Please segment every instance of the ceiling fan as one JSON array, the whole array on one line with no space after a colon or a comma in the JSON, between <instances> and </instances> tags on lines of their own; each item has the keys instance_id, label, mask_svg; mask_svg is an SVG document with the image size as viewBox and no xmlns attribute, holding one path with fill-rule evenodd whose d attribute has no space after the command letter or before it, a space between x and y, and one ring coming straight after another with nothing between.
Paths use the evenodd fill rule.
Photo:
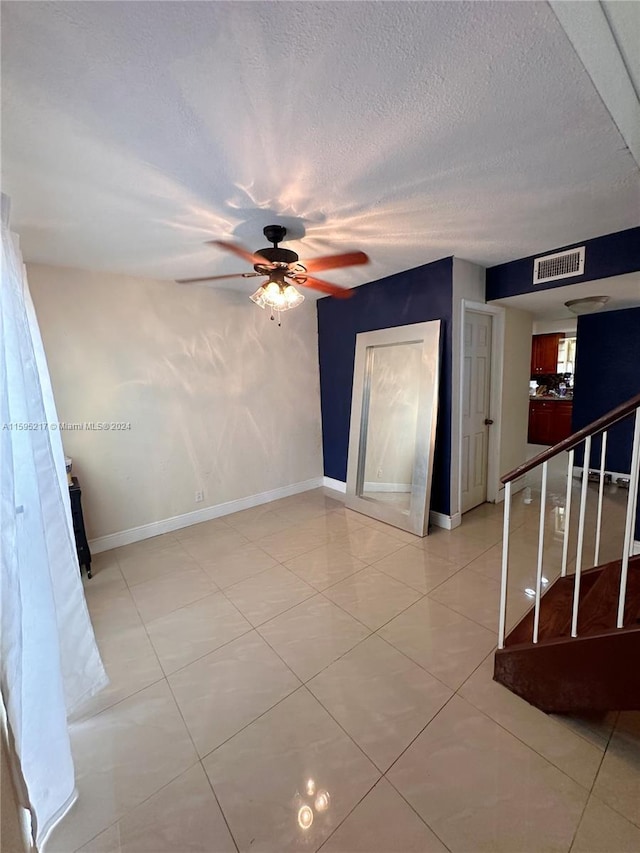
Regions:
<instances>
[{"instance_id":1,"label":"ceiling fan","mask_svg":"<svg viewBox=\"0 0 640 853\"><path fill-rule=\"evenodd\" d=\"M327 282L310 274L327 269L365 264L370 260L364 252L355 251L311 259L302 264L296 252L278 247L285 237L288 230L282 225L268 225L262 231L272 246L252 252L234 243L216 240L206 242L233 253L253 265L253 272L177 280L181 284L187 284L233 278L267 277L256 292L250 296L251 300L262 308L269 307L278 314L302 303L304 296L296 289L295 285L317 290L335 297L344 298L352 296L352 291Z\"/></svg>"}]
</instances>

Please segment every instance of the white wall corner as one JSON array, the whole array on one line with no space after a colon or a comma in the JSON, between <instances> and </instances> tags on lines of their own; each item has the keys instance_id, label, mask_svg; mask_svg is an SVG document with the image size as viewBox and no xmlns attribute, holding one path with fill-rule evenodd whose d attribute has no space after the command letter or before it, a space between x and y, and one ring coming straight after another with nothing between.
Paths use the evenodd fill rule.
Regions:
<instances>
[{"instance_id":1,"label":"white wall corner","mask_svg":"<svg viewBox=\"0 0 640 853\"><path fill-rule=\"evenodd\" d=\"M633 545L633 556L640 555L640 540L634 540Z\"/></svg>"},{"instance_id":2,"label":"white wall corner","mask_svg":"<svg viewBox=\"0 0 640 853\"><path fill-rule=\"evenodd\" d=\"M286 497L321 487L326 478L319 477L301 482L194 511L96 538L88 541L92 553L99 553L160 535L247 509Z\"/></svg>"},{"instance_id":3,"label":"white wall corner","mask_svg":"<svg viewBox=\"0 0 640 853\"><path fill-rule=\"evenodd\" d=\"M322 485L326 488L332 489L338 492L346 493L346 482L324 476L322 479Z\"/></svg>"},{"instance_id":4,"label":"white wall corner","mask_svg":"<svg viewBox=\"0 0 640 853\"><path fill-rule=\"evenodd\" d=\"M430 511L429 518L431 525L449 530L454 529L461 525L462 518L461 513L454 513L452 516L433 511Z\"/></svg>"}]
</instances>

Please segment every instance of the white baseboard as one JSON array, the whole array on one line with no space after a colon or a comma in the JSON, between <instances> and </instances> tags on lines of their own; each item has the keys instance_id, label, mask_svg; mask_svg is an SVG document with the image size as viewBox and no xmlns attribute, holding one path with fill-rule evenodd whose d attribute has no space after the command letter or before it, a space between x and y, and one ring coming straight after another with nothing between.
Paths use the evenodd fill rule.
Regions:
<instances>
[{"instance_id":1,"label":"white baseboard","mask_svg":"<svg viewBox=\"0 0 640 853\"><path fill-rule=\"evenodd\" d=\"M321 487L326 478L319 477L272 490L212 506L111 534L95 538L89 541L90 548L93 553L98 553L140 541L165 533L217 518L296 494Z\"/></svg>"},{"instance_id":2,"label":"white baseboard","mask_svg":"<svg viewBox=\"0 0 640 853\"><path fill-rule=\"evenodd\" d=\"M346 482L337 480L329 477L324 476L322 479L322 485L327 488L343 493L346 493Z\"/></svg>"},{"instance_id":3,"label":"white baseboard","mask_svg":"<svg viewBox=\"0 0 640 853\"><path fill-rule=\"evenodd\" d=\"M605 470L605 475L610 475L612 479L611 485L616 485L616 479L619 478L629 479L630 475L629 473L616 472ZM583 466L574 466L572 470L574 477L581 478L583 470ZM595 466L589 466L591 471L597 470L599 473L599 469Z\"/></svg>"},{"instance_id":4,"label":"white baseboard","mask_svg":"<svg viewBox=\"0 0 640 853\"><path fill-rule=\"evenodd\" d=\"M632 552L633 556L640 555L640 541L638 540L634 540L633 545L633 550Z\"/></svg>"},{"instance_id":5,"label":"white baseboard","mask_svg":"<svg viewBox=\"0 0 640 853\"><path fill-rule=\"evenodd\" d=\"M430 523L434 526L449 530L457 528L461 525L462 517L461 513L455 513L454 515L450 516L434 511L430 511L429 518Z\"/></svg>"},{"instance_id":6,"label":"white baseboard","mask_svg":"<svg viewBox=\"0 0 640 853\"><path fill-rule=\"evenodd\" d=\"M403 483L386 483L378 481L365 481L364 486L366 492L382 492L405 493L410 493L412 490L412 485Z\"/></svg>"}]
</instances>

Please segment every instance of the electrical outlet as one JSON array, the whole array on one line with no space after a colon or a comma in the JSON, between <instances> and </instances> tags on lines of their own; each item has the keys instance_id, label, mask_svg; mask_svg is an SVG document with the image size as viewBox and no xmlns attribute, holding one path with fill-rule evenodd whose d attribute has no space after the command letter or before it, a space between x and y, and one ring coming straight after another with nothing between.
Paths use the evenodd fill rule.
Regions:
<instances>
[{"instance_id":1,"label":"electrical outlet","mask_svg":"<svg viewBox=\"0 0 640 853\"><path fill-rule=\"evenodd\" d=\"M201 490L197 490L195 493L195 502L202 502L204 499L204 492Z\"/></svg>"},{"instance_id":2,"label":"electrical outlet","mask_svg":"<svg viewBox=\"0 0 640 853\"><path fill-rule=\"evenodd\" d=\"M380 479L382 478L382 468L378 468L377 471L377 478Z\"/></svg>"}]
</instances>

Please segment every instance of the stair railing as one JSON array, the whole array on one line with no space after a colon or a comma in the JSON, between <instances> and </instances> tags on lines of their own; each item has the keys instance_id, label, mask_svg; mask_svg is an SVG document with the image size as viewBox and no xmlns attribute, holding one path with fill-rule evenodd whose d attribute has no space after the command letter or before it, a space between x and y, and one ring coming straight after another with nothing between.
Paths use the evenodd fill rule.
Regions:
<instances>
[{"instance_id":1,"label":"stair railing","mask_svg":"<svg viewBox=\"0 0 640 853\"><path fill-rule=\"evenodd\" d=\"M623 628L629 559L632 554L637 510L640 461L640 393L632 398L557 444L545 450L502 477L501 482L505 485L502 566L499 619L498 648L504 648L506 627L512 483L542 465L542 474L533 629L532 643L538 642L542 587L548 462L563 452L568 452L561 576L566 576L567 570L573 473L575 448L584 443L584 453L578 522L577 548L572 606L571 637L577 637L581 577L584 554L584 533L592 438L601 434L602 439L595 538L594 566L598 565L601 541L603 500L608 429L635 414L635 421L621 561L621 571L616 626Z\"/></svg>"}]
</instances>

